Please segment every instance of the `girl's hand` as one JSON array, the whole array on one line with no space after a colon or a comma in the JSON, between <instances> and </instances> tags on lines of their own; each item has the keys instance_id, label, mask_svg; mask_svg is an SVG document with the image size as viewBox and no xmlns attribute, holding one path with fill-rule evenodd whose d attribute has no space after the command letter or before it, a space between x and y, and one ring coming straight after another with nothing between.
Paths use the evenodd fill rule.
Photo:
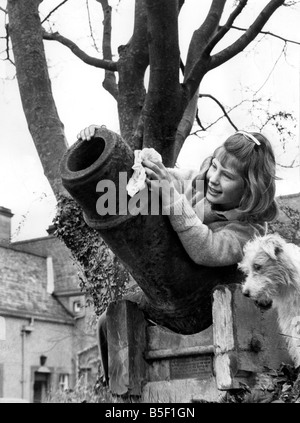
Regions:
<instances>
[{"instance_id":1,"label":"girl's hand","mask_svg":"<svg viewBox=\"0 0 300 423\"><path fill-rule=\"evenodd\" d=\"M149 187L151 191L156 191L161 197L164 205L170 204L170 202L173 202L174 187L172 179L168 171L165 167L162 162L149 160L150 159L143 159L142 163L146 173L146 182Z\"/></svg>"},{"instance_id":2,"label":"girl's hand","mask_svg":"<svg viewBox=\"0 0 300 423\"><path fill-rule=\"evenodd\" d=\"M162 162L150 160L145 158L142 162L143 167L145 168L146 174L147 175L146 182L149 183L152 181L158 180L159 181L166 180L170 182L172 181L172 179L168 171L165 167Z\"/></svg>"},{"instance_id":3,"label":"girl's hand","mask_svg":"<svg viewBox=\"0 0 300 423\"><path fill-rule=\"evenodd\" d=\"M88 141L95 135L95 130L101 127L100 125L89 125L91 126L87 127L79 132L77 136L77 139L80 139Z\"/></svg>"}]
</instances>

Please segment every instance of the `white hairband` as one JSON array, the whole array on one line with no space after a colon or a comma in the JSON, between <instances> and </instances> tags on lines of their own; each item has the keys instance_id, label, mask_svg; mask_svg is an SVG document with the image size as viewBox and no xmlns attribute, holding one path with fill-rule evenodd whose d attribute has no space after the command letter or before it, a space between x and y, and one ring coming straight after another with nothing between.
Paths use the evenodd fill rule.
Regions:
<instances>
[{"instance_id":1,"label":"white hairband","mask_svg":"<svg viewBox=\"0 0 300 423\"><path fill-rule=\"evenodd\" d=\"M240 134L251 140L257 145L261 145L261 143L251 134L245 131L238 131L235 133Z\"/></svg>"}]
</instances>

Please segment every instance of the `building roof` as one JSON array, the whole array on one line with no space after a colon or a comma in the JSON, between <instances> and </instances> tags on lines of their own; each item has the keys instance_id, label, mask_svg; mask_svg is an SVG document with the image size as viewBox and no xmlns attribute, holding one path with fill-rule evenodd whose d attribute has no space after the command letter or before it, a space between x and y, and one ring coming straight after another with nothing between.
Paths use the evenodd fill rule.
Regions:
<instances>
[{"instance_id":1,"label":"building roof","mask_svg":"<svg viewBox=\"0 0 300 423\"><path fill-rule=\"evenodd\" d=\"M42 320L53 321L68 324L73 324L74 320L72 315L59 301L56 297L47 291L47 267L46 258L29 253L14 250L6 247L0 246L0 314L18 317L33 317Z\"/></svg>"},{"instance_id":2,"label":"building roof","mask_svg":"<svg viewBox=\"0 0 300 423\"><path fill-rule=\"evenodd\" d=\"M79 269L72 257L71 253L62 241L52 235L10 243L9 248L19 251L28 253L45 258L51 256L53 261L54 275L55 293L58 295L71 292L81 292L79 285L79 279L78 275Z\"/></svg>"}]
</instances>

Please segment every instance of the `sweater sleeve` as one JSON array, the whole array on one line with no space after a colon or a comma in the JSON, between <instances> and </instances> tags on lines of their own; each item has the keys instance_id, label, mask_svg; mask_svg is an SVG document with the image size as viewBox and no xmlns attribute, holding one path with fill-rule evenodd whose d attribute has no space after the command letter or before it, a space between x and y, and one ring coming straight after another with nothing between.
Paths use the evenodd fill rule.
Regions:
<instances>
[{"instance_id":1,"label":"sweater sleeve","mask_svg":"<svg viewBox=\"0 0 300 423\"><path fill-rule=\"evenodd\" d=\"M247 241L260 232L256 226L246 222L235 221L229 222L213 230L202 222L186 199L184 195L177 195L175 201L164 212L169 215L170 222L177 233L185 249L190 257L195 263L212 267L217 266L224 266L238 263L243 258L243 248Z\"/></svg>"}]
</instances>

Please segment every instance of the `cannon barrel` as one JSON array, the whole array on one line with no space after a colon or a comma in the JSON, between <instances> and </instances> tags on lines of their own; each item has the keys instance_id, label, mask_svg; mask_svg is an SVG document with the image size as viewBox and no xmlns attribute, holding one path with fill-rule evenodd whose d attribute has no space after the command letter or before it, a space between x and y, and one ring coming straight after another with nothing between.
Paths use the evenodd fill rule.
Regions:
<instances>
[{"instance_id":1,"label":"cannon barrel","mask_svg":"<svg viewBox=\"0 0 300 423\"><path fill-rule=\"evenodd\" d=\"M142 307L148 317L160 324L182 334L192 334L205 329L212 323L211 294L213 287L220 284L240 282L241 278L236 265L215 268L198 265L193 262L184 249L167 216L161 214L141 213L124 213L124 203L121 212L118 208L120 201L128 203L131 198L127 196L126 184L120 184L120 173L131 176L134 157L133 151L119 135L103 127L96 130L95 135L91 141L79 140L68 149L61 161L60 170L63 185L77 203L81 206L86 223L97 231L116 256L120 258L143 292L143 302ZM98 183L107 180L112 181L116 188L116 214L99 215L96 204L103 192L99 192Z\"/></svg>"}]
</instances>

